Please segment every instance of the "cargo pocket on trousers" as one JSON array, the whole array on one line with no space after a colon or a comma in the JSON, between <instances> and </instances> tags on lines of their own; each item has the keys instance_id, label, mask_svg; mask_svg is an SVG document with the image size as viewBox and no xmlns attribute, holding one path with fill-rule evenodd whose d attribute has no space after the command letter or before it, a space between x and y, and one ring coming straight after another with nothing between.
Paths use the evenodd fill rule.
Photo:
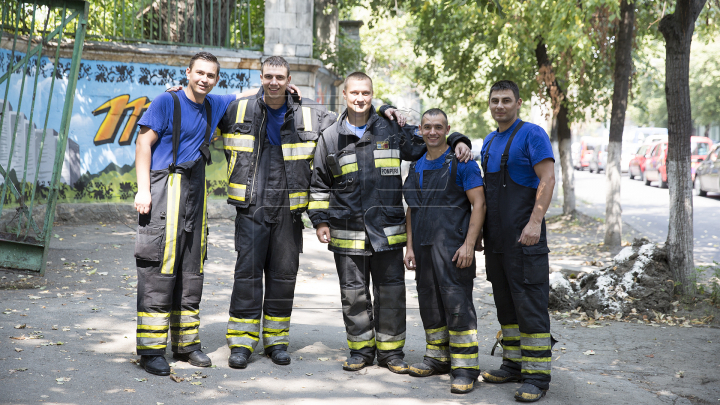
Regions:
<instances>
[{"instance_id":1,"label":"cargo pocket on trousers","mask_svg":"<svg viewBox=\"0 0 720 405\"><path fill-rule=\"evenodd\" d=\"M548 247L544 245L535 245L531 246L522 246L523 256L522 255L523 266L524 284L540 284L549 282L549 261L548 254L550 251Z\"/></svg>"},{"instance_id":2,"label":"cargo pocket on trousers","mask_svg":"<svg viewBox=\"0 0 720 405\"><path fill-rule=\"evenodd\" d=\"M135 256L137 259L157 262L161 260L164 250L165 228L147 227L139 227L136 235Z\"/></svg>"}]
</instances>

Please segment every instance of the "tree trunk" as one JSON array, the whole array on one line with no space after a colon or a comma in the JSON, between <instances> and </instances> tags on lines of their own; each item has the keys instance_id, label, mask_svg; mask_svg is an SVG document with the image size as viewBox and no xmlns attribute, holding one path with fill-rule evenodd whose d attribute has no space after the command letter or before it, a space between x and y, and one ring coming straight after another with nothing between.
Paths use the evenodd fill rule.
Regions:
<instances>
[{"instance_id":1,"label":"tree trunk","mask_svg":"<svg viewBox=\"0 0 720 405\"><path fill-rule=\"evenodd\" d=\"M690 50L695 22L705 4L705 0L677 0L674 14L664 16L659 24L659 31L663 34L666 44L666 83L665 87L668 116L668 152L666 161L670 201L668 237L666 242L669 264L674 273L676 283L681 286L683 293L690 295L695 294L693 247L693 210L690 153L692 128L691 107L689 89L689 68Z\"/></svg>"},{"instance_id":2,"label":"tree trunk","mask_svg":"<svg viewBox=\"0 0 720 405\"><path fill-rule=\"evenodd\" d=\"M553 152L553 156L557 159L560 155L559 150L559 145L557 133L557 119L553 118L552 122L552 126L550 136L551 143ZM556 202L559 196L560 186L561 181L556 181L554 186L553 193L552 202ZM554 165L555 175L556 180L561 178L561 172L560 165L556 164Z\"/></svg>"},{"instance_id":3,"label":"tree trunk","mask_svg":"<svg viewBox=\"0 0 720 405\"><path fill-rule=\"evenodd\" d=\"M622 139L626 112L630 78L632 71L632 44L634 23L635 19L634 4L625 0L621 0L620 21L616 37L614 85L612 104L608 151L606 169L606 208L604 245L610 247L617 247L621 246L622 229L621 186L621 167Z\"/></svg>"},{"instance_id":4,"label":"tree trunk","mask_svg":"<svg viewBox=\"0 0 720 405\"><path fill-rule=\"evenodd\" d=\"M228 27L233 16L240 16L235 6L235 0L187 0L187 2L180 0L162 0L154 1L139 13L143 21L144 38L152 40L165 41L180 43L194 43L213 46L226 46ZM248 14L243 14L246 19Z\"/></svg>"},{"instance_id":5,"label":"tree trunk","mask_svg":"<svg viewBox=\"0 0 720 405\"><path fill-rule=\"evenodd\" d=\"M574 170L572 162L571 141L571 132L568 119L568 111L566 102L562 102L558 113L556 117L557 121L557 130L559 146L560 160L562 172L563 194L563 215L574 215L576 206L574 187Z\"/></svg>"}]
</instances>

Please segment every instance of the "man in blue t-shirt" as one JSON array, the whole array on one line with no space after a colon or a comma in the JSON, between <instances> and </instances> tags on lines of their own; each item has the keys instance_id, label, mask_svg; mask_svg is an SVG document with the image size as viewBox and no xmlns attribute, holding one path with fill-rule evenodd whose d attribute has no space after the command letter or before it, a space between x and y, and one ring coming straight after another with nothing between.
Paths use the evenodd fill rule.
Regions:
<instances>
[{"instance_id":1,"label":"man in blue t-shirt","mask_svg":"<svg viewBox=\"0 0 720 405\"><path fill-rule=\"evenodd\" d=\"M171 335L173 358L206 368L212 364L210 358L202 352L199 336L199 311L203 282L203 264L207 254L207 237L205 167L209 160L208 138L213 133L229 104L236 99L236 95L213 96L209 94L217 82L220 68L217 59L210 53L200 52L192 58L186 71L188 86L175 94L163 93L155 99L139 121L140 131L136 144L136 166L138 190L135 199L135 207L139 214L139 221L135 253L138 275L137 353L141 356L140 364L147 372L158 375L170 375L170 368L164 357L169 330ZM180 108L179 140L173 142L175 104L174 95Z\"/></svg>"},{"instance_id":2,"label":"man in blue t-shirt","mask_svg":"<svg viewBox=\"0 0 720 405\"><path fill-rule=\"evenodd\" d=\"M411 168L403 187L404 194L408 207L406 215L407 249L404 261L407 268L416 271L418 298L421 316L426 334L426 351L423 362L411 365L408 372L413 376L424 377L439 373L452 372L451 393L466 393L471 392L479 375L477 332L477 318L472 299L473 281L475 274L475 248L480 236L485 214L485 198L483 192L483 181L477 162L471 160L466 163L459 162L445 141L450 129L446 115L441 109L432 109L425 112L421 118L420 132L428 150Z\"/></svg>"},{"instance_id":3,"label":"man in blue t-shirt","mask_svg":"<svg viewBox=\"0 0 720 405\"><path fill-rule=\"evenodd\" d=\"M491 384L522 380L523 384L515 393L515 398L522 402L535 402L544 396L549 387L551 368L551 348L553 343L548 312L549 282L549 262L544 217L550 203L555 182L554 173L554 159L549 139L542 127L518 120L518 112L522 102L515 82L503 80L494 84L490 90L489 105L493 118L498 122L498 129L487 136L481 152L487 209L484 231L486 268L487 278L492 284L498 319L502 327L503 363L500 369L483 372L483 379Z\"/></svg>"}]
</instances>

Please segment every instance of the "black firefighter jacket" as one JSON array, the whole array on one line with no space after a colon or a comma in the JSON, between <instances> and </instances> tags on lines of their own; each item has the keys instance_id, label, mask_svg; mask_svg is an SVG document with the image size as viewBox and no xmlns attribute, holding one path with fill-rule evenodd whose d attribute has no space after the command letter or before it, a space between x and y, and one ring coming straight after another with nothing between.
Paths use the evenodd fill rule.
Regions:
<instances>
[{"instance_id":1,"label":"black firefighter jacket","mask_svg":"<svg viewBox=\"0 0 720 405\"><path fill-rule=\"evenodd\" d=\"M257 189L258 162L261 155L263 142L266 134L268 115L263 97L263 90L256 95L236 100L231 103L219 125L222 135L225 155L228 162L228 203L237 207L244 208L257 203L259 193ZM284 165L291 212L298 214L306 210L308 203L308 192L312 170L312 163L319 134L336 120L336 114L327 111L325 107L307 98L299 100L287 93L287 111L281 130L281 139Z\"/></svg>"},{"instance_id":2,"label":"black firefighter jacket","mask_svg":"<svg viewBox=\"0 0 720 405\"><path fill-rule=\"evenodd\" d=\"M345 125L347 111L343 112L337 121L323 132L315 152L314 167L310 189L310 202L307 211L315 227L321 223L328 223L331 235L329 250L337 253L353 255L371 255L372 249L376 252L401 249L406 245L405 214L402 202L402 182L400 164L402 160L415 161L427 151L416 126L406 125L400 128L396 122L383 118L372 107L364 135L359 140ZM458 140L470 145L469 139L463 135L455 133L448 138L448 143L454 148Z\"/></svg>"}]
</instances>

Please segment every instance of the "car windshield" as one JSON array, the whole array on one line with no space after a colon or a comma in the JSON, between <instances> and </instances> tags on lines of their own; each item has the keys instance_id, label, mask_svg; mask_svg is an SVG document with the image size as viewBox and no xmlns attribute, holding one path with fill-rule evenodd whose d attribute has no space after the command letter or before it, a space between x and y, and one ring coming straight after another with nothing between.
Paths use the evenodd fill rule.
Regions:
<instances>
[{"instance_id":1,"label":"car windshield","mask_svg":"<svg viewBox=\"0 0 720 405\"><path fill-rule=\"evenodd\" d=\"M710 145L708 143L702 142L692 141L691 144L691 155L700 155L705 156L708 154Z\"/></svg>"},{"instance_id":2,"label":"car windshield","mask_svg":"<svg viewBox=\"0 0 720 405\"><path fill-rule=\"evenodd\" d=\"M644 155L648 147L648 145L643 145L638 149L636 154L639 155Z\"/></svg>"}]
</instances>

